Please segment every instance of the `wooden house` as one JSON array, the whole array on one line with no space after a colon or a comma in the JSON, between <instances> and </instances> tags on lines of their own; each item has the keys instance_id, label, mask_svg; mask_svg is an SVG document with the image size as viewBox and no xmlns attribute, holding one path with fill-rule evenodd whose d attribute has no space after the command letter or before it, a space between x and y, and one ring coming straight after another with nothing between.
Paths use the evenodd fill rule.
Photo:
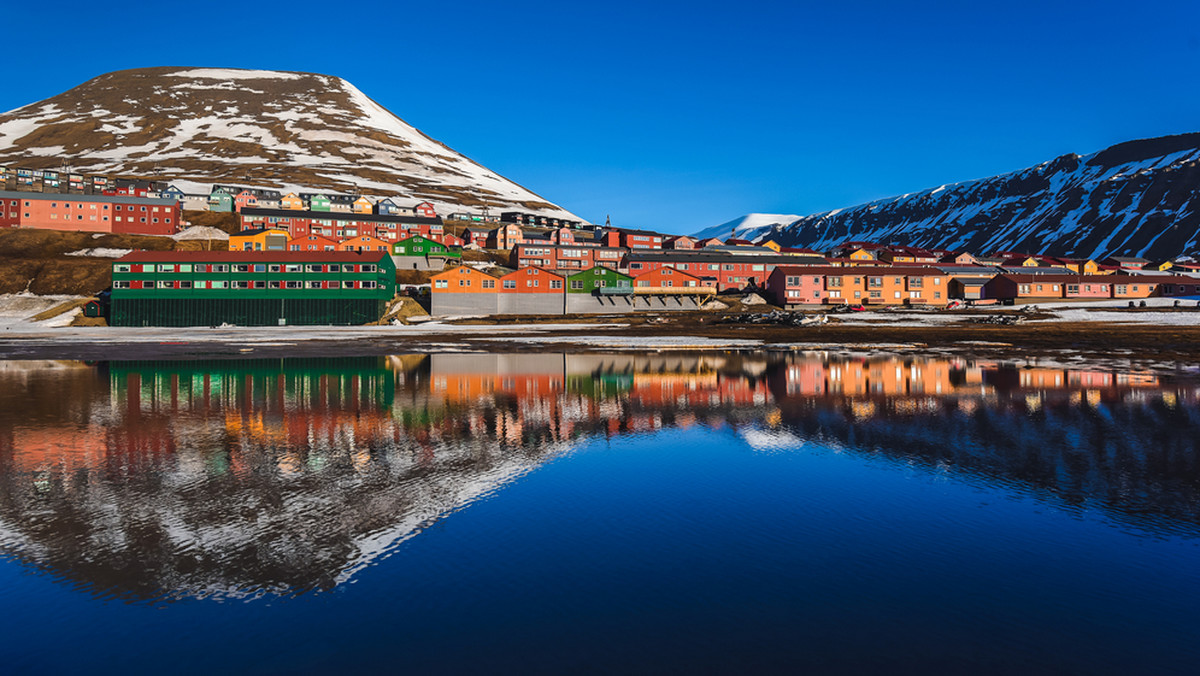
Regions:
<instances>
[{"instance_id":1,"label":"wooden house","mask_svg":"<svg viewBox=\"0 0 1200 676\"><path fill-rule=\"evenodd\" d=\"M363 196L359 196L352 204L352 213L371 214L375 213L375 205L367 198Z\"/></svg>"}]
</instances>

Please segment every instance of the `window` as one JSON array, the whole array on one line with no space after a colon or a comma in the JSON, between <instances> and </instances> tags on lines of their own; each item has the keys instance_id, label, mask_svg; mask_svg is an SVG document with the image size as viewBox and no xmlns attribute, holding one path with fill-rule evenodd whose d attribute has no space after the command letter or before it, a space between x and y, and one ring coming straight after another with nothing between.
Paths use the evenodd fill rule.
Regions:
<instances>
[{"instance_id":1,"label":"window","mask_svg":"<svg viewBox=\"0 0 1200 676\"><path fill-rule=\"evenodd\" d=\"M298 264L289 264L285 266L285 272L291 273L295 273L302 272L302 266Z\"/></svg>"},{"instance_id":2,"label":"window","mask_svg":"<svg viewBox=\"0 0 1200 676\"><path fill-rule=\"evenodd\" d=\"M376 288L376 282L372 280L365 280L360 283L360 287L366 289L372 289Z\"/></svg>"},{"instance_id":3,"label":"window","mask_svg":"<svg viewBox=\"0 0 1200 676\"><path fill-rule=\"evenodd\" d=\"M255 280L253 283L253 288L258 289L263 289L267 288L267 283L263 280Z\"/></svg>"},{"instance_id":4,"label":"window","mask_svg":"<svg viewBox=\"0 0 1200 676\"><path fill-rule=\"evenodd\" d=\"M570 284L570 288L574 290L583 290L584 285L582 280L571 280Z\"/></svg>"},{"instance_id":5,"label":"window","mask_svg":"<svg viewBox=\"0 0 1200 676\"><path fill-rule=\"evenodd\" d=\"M225 281L209 281L208 284L208 288L215 289L225 289L229 287L229 283Z\"/></svg>"},{"instance_id":6,"label":"window","mask_svg":"<svg viewBox=\"0 0 1200 676\"><path fill-rule=\"evenodd\" d=\"M174 265L157 265L157 272L174 272L175 268Z\"/></svg>"},{"instance_id":7,"label":"window","mask_svg":"<svg viewBox=\"0 0 1200 676\"><path fill-rule=\"evenodd\" d=\"M179 288L184 289L191 289L193 285L192 281L185 280L179 282Z\"/></svg>"},{"instance_id":8,"label":"window","mask_svg":"<svg viewBox=\"0 0 1200 676\"><path fill-rule=\"evenodd\" d=\"M116 289L130 289L130 282L125 280L118 280L113 282L113 287Z\"/></svg>"},{"instance_id":9,"label":"window","mask_svg":"<svg viewBox=\"0 0 1200 676\"><path fill-rule=\"evenodd\" d=\"M486 279L482 281L482 288L489 289L495 289L495 280L490 279Z\"/></svg>"},{"instance_id":10,"label":"window","mask_svg":"<svg viewBox=\"0 0 1200 676\"><path fill-rule=\"evenodd\" d=\"M120 273L127 273L131 271L129 264L118 264L114 266L114 271Z\"/></svg>"},{"instance_id":11,"label":"window","mask_svg":"<svg viewBox=\"0 0 1200 676\"><path fill-rule=\"evenodd\" d=\"M282 282L278 280L271 280L268 284L268 288L273 289L282 289Z\"/></svg>"},{"instance_id":12,"label":"window","mask_svg":"<svg viewBox=\"0 0 1200 676\"><path fill-rule=\"evenodd\" d=\"M225 273L229 271L229 266L225 264L218 264L210 266L210 271L218 273Z\"/></svg>"},{"instance_id":13,"label":"window","mask_svg":"<svg viewBox=\"0 0 1200 676\"><path fill-rule=\"evenodd\" d=\"M168 281L164 280L158 282L158 288L163 289L174 289L174 281Z\"/></svg>"},{"instance_id":14,"label":"window","mask_svg":"<svg viewBox=\"0 0 1200 676\"><path fill-rule=\"evenodd\" d=\"M508 289L515 289L516 285L515 280L503 280L503 288Z\"/></svg>"},{"instance_id":15,"label":"window","mask_svg":"<svg viewBox=\"0 0 1200 676\"><path fill-rule=\"evenodd\" d=\"M439 279L434 281L434 288L447 288L448 284L448 280L443 279Z\"/></svg>"},{"instance_id":16,"label":"window","mask_svg":"<svg viewBox=\"0 0 1200 676\"><path fill-rule=\"evenodd\" d=\"M282 266L278 264L272 264L268 266L269 272L274 273L278 273L282 271ZM256 270L257 268L259 266L256 266Z\"/></svg>"},{"instance_id":17,"label":"window","mask_svg":"<svg viewBox=\"0 0 1200 676\"><path fill-rule=\"evenodd\" d=\"M303 283L299 281L286 281L285 288L290 289L299 289L303 287Z\"/></svg>"},{"instance_id":18,"label":"window","mask_svg":"<svg viewBox=\"0 0 1200 676\"><path fill-rule=\"evenodd\" d=\"M827 277L827 283L828 287L833 288L838 288L842 287L842 283L843 281L842 277Z\"/></svg>"},{"instance_id":19,"label":"window","mask_svg":"<svg viewBox=\"0 0 1200 676\"><path fill-rule=\"evenodd\" d=\"M179 264L179 272L189 273L192 272L192 264Z\"/></svg>"},{"instance_id":20,"label":"window","mask_svg":"<svg viewBox=\"0 0 1200 676\"><path fill-rule=\"evenodd\" d=\"M868 280L868 286L873 287L882 287L883 283L883 277L870 277ZM875 295L871 297L876 297Z\"/></svg>"},{"instance_id":21,"label":"window","mask_svg":"<svg viewBox=\"0 0 1200 676\"><path fill-rule=\"evenodd\" d=\"M337 264L327 265L327 272L335 273L340 272L340 265Z\"/></svg>"},{"instance_id":22,"label":"window","mask_svg":"<svg viewBox=\"0 0 1200 676\"><path fill-rule=\"evenodd\" d=\"M351 289L355 288L354 283L353 281L343 281L343 285L342 283L343 288L347 289Z\"/></svg>"},{"instance_id":23,"label":"window","mask_svg":"<svg viewBox=\"0 0 1200 676\"><path fill-rule=\"evenodd\" d=\"M556 279L550 280L550 289L562 289L562 280Z\"/></svg>"},{"instance_id":24,"label":"window","mask_svg":"<svg viewBox=\"0 0 1200 676\"><path fill-rule=\"evenodd\" d=\"M318 281L308 281L306 285L308 289L322 289L322 282Z\"/></svg>"},{"instance_id":25,"label":"window","mask_svg":"<svg viewBox=\"0 0 1200 676\"><path fill-rule=\"evenodd\" d=\"M266 272L266 264L253 264L253 271L257 273Z\"/></svg>"}]
</instances>

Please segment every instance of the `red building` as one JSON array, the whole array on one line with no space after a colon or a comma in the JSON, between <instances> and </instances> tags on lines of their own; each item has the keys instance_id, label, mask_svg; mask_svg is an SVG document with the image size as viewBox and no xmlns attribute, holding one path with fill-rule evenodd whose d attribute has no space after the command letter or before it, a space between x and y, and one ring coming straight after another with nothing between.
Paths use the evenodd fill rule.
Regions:
<instances>
[{"instance_id":1,"label":"red building","mask_svg":"<svg viewBox=\"0 0 1200 676\"><path fill-rule=\"evenodd\" d=\"M627 250L620 248L597 246L592 244L566 245L523 243L513 246L510 255L509 266L515 268L538 267L550 269L573 270L584 270L599 266L618 269Z\"/></svg>"},{"instance_id":2,"label":"red building","mask_svg":"<svg viewBox=\"0 0 1200 676\"><path fill-rule=\"evenodd\" d=\"M0 227L158 235L171 235L178 231L181 215L181 207L178 201L119 195L75 195L51 193L0 192Z\"/></svg>"}]
</instances>

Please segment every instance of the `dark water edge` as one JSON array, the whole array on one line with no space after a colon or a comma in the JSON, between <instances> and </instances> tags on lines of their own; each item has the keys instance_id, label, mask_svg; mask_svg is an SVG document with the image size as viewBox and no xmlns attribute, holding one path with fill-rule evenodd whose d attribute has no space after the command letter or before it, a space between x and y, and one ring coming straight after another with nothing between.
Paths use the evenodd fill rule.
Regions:
<instances>
[{"instance_id":1,"label":"dark water edge","mask_svg":"<svg viewBox=\"0 0 1200 676\"><path fill-rule=\"evenodd\" d=\"M1200 383L1110 369L1046 368L946 357L731 352L679 354L425 354L354 358L113 362L0 362L0 608L0 655L14 671L326 673L350 670L401 672L864 673L1190 673L1198 657L1200 586Z\"/></svg>"}]
</instances>

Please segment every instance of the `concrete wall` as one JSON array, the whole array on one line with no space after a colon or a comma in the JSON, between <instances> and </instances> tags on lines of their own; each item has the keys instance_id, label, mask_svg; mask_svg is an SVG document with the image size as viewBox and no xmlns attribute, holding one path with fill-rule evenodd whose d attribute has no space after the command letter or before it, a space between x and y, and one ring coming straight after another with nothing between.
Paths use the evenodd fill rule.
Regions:
<instances>
[{"instance_id":1,"label":"concrete wall","mask_svg":"<svg viewBox=\"0 0 1200 676\"><path fill-rule=\"evenodd\" d=\"M497 314L497 300L500 294L494 293L433 293L431 299L431 306L430 315L435 316L476 315L486 315Z\"/></svg>"},{"instance_id":2,"label":"concrete wall","mask_svg":"<svg viewBox=\"0 0 1200 676\"><path fill-rule=\"evenodd\" d=\"M445 269L446 259L439 257L411 256L397 256L393 255L392 258L397 270L425 270L440 271Z\"/></svg>"},{"instance_id":3,"label":"concrete wall","mask_svg":"<svg viewBox=\"0 0 1200 676\"><path fill-rule=\"evenodd\" d=\"M497 314L527 314L562 315L564 308L564 293L500 293L499 297Z\"/></svg>"},{"instance_id":4,"label":"concrete wall","mask_svg":"<svg viewBox=\"0 0 1200 676\"><path fill-rule=\"evenodd\" d=\"M572 314L607 313L621 313L634 311L632 296L598 296L590 294L574 293L567 295L567 313Z\"/></svg>"}]
</instances>

